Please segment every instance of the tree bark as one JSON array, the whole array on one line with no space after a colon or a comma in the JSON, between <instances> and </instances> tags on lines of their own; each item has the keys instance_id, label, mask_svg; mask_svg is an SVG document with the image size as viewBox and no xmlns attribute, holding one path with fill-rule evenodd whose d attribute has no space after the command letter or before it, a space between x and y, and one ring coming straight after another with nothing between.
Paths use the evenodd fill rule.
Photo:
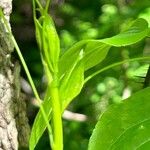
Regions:
<instances>
[{"instance_id":1,"label":"tree bark","mask_svg":"<svg viewBox=\"0 0 150 150\"><path fill-rule=\"evenodd\" d=\"M26 116L26 105L24 101L23 97L20 91L20 67L18 63L12 63L11 58L11 54L13 51L14 47L11 41L9 34L6 29L3 23L2 19L0 19L0 150L14 150L23 149L23 147L27 147L28 146L28 142L30 130L28 123L28 120ZM0 0L0 6L2 9L7 20L9 21L9 17L12 9L12 0Z\"/></svg>"}]
</instances>

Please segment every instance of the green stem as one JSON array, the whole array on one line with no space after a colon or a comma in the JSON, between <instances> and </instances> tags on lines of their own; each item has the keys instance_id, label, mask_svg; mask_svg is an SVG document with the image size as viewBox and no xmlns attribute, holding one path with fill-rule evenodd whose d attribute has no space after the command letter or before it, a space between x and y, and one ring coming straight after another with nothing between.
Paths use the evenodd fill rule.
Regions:
<instances>
[{"instance_id":1,"label":"green stem","mask_svg":"<svg viewBox=\"0 0 150 150\"><path fill-rule=\"evenodd\" d=\"M53 141L52 130L48 120L47 116L41 103L42 102L39 96L33 81L27 66L21 52L19 47L12 33L7 21L4 16L2 10L0 10L0 14L2 17L5 24L6 28L8 31L10 35L12 41L17 52L21 62L23 66L26 73L28 79L32 88L34 94L39 104L44 120L46 123L48 130L50 139L51 147L53 147Z\"/></svg>"},{"instance_id":2,"label":"green stem","mask_svg":"<svg viewBox=\"0 0 150 150\"><path fill-rule=\"evenodd\" d=\"M117 62L108 66L105 67L95 72L86 78L85 77L84 84L91 79L100 73L107 70L116 66L118 66L125 63L129 62L138 61L149 60L150 59L150 55L149 57L141 57L137 58L127 59L123 61Z\"/></svg>"},{"instance_id":3,"label":"green stem","mask_svg":"<svg viewBox=\"0 0 150 150\"><path fill-rule=\"evenodd\" d=\"M51 127L47 118L47 116L41 103L42 102L39 96L33 81L27 66L22 55L18 46L16 42L16 41L12 35L12 40L14 44L16 50L23 66L26 73L31 86L34 94L39 104L40 108L41 111L43 116L44 120L46 123L50 137L50 141L52 148L53 146L53 142L52 131Z\"/></svg>"},{"instance_id":4,"label":"green stem","mask_svg":"<svg viewBox=\"0 0 150 150\"><path fill-rule=\"evenodd\" d=\"M51 94L52 108L52 116L53 128L54 144L53 150L63 150L63 127L62 125L61 110L59 96L58 84L58 80L56 79L54 79L51 84L51 91L50 89Z\"/></svg>"}]
</instances>

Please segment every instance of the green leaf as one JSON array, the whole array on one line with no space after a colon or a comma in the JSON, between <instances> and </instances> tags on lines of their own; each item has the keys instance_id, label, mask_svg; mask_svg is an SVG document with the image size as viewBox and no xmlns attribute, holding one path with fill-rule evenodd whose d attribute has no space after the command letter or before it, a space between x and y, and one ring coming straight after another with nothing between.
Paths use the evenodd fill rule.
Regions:
<instances>
[{"instance_id":1,"label":"green leaf","mask_svg":"<svg viewBox=\"0 0 150 150\"><path fill-rule=\"evenodd\" d=\"M77 43L74 45L64 53L61 57L59 61L59 76L61 79L62 75L63 77L65 73L72 68L73 65L76 61L79 56L80 51L85 47L85 44L90 40L85 40L81 41Z\"/></svg>"},{"instance_id":2,"label":"green leaf","mask_svg":"<svg viewBox=\"0 0 150 150\"><path fill-rule=\"evenodd\" d=\"M96 65L102 61L106 56L110 47L110 46L103 43L99 40L84 40L77 43L71 48L64 53L60 59L59 64L59 75L60 77L64 75L68 70L70 70L74 63L77 59L81 50L83 50L84 54L83 59L82 57L83 61L85 70L86 70Z\"/></svg>"},{"instance_id":3,"label":"green leaf","mask_svg":"<svg viewBox=\"0 0 150 150\"><path fill-rule=\"evenodd\" d=\"M105 44L106 43L103 43L99 40L92 40L88 42L84 50L85 52L84 59L83 57L84 61L84 66L85 70L87 70L91 68L104 60L107 55L108 52L110 48L110 46Z\"/></svg>"},{"instance_id":4,"label":"green leaf","mask_svg":"<svg viewBox=\"0 0 150 150\"><path fill-rule=\"evenodd\" d=\"M82 53L82 49L78 57L78 58L73 65L69 71L67 71L65 75L62 79L60 83L59 94L60 92L60 97L62 104L62 113L64 110L73 98L79 94L83 86L84 80L84 68L82 58L84 54Z\"/></svg>"},{"instance_id":5,"label":"green leaf","mask_svg":"<svg viewBox=\"0 0 150 150\"><path fill-rule=\"evenodd\" d=\"M150 140L145 143L141 144L141 146L136 149L139 150L149 150L150 146Z\"/></svg>"},{"instance_id":6,"label":"green leaf","mask_svg":"<svg viewBox=\"0 0 150 150\"><path fill-rule=\"evenodd\" d=\"M59 68L60 88L59 86L60 97L62 104L62 112L72 100L73 98L79 94L83 86L84 74L84 72L104 60L111 46L123 46L133 44L137 42L143 38L149 33L146 21L142 19L138 19L125 31L111 38L104 39L100 40L87 40L81 41L76 44L62 55L59 61ZM32 131L30 141L30 150L33 150L43 133L46 128L46 124L41 114L40 110L35 120ZM51 115L51 104L49 100L47 99L43 104L44 109L48 116L48 117L50 121ZM80 57L81 52L83 53L82 57Z\"/></svg>"},{"instance_id":7,"label":"green leaf","mask_svg":"<svg viewBox=\"0 0 150 150\"><path fill-rule=\"evenodd\" d=\"M140 18L136 20L135 20L131 26L130 25L129 29L117 35L110 38L108 38L101 40L103 42L112 46L116 46L117 47L130 45L140 41L141 40L146 36L148 35L149 31L148 24L144 19Z\"/></svg>"},{"instance_id":8,"label":"green leaf","mask_svg":"<svg viewBox=\"0 0 150 150\"><path fill-rule=\"evenodd\" d=\"M71 75L73 76L73 78L68 80L68 75L69 77L71 72L72 74L72 68L74 64L78 63L77 61L81 51L82 50L84 54L82 58L83 66L84 70L82 71L85 71L93 67L104 60L111 46L123 46L133 44L144 38L148 33L148 26L147 22L143 19L138 19L132 23L128 29L121 33L113 37L99 40L87 40L81 41L76 44L62 55L59 62L59 76L61 79L60 95L62 95L61 99L63 104L64 109L75 96L79 94L83 85L81 78L83 75L79 78L77 71ZM79 88L75 89L72 88L76 86ZM72 80L70 84L69 80ZM74 83L72 79L74 78ZM83 73L80 72L80 74L83 74ZM78 87L81 85L81 88ZM79 66L80 70L82 67L80 68ZM62 80L63 77L63 82Z\"/></svg>"},{"instance_id":9,"label":"green leaf","mask_svg":"<svg viewBox=\"0 0 150 150\"><path fill-rule=\"evenodd\" d=\"M88 150L127 150L140 149L144 149L141 147L145 147L150 144L149 142L150 136L150 115L149 117L150 111L150 105L149 101L150 93L150 87L145 89L144 89L134 94L130 97L119 104L115 104L110 106L107 111L102 114L94 130L90 139L89 146Z\"/></svg>"},{"instance_id":10,"label":"green leaf","mask_svg":"<svg viewBox=\"0 0 150 150\"><path fill-rule=\"evenodd\" d=\"M144 19L138 18L140 19L135 20L128 29L117 35L110 38L103 39L99 40L87 40L81 41L76 44L71 48L64 53L61 57L59 63L59 72L60 76L63 76L67 70L69 70L76 60L81 50L81 48L84 52L84 58L83 56L84 66L85 70L87 70L104 60L111 46L115 46L118 47L130 45L135 43L141 40L148 35L149 31L148 25L146 21Z\"/></svg>"},{"instance_id":11,"label":"green leaf","mask_svg":"<svg viewBox=\"0 0 150 150\"><path fill-rule=\"evenodd\" d=\"M61 83L62 81L60 88L60 93L61 93L60 97L62 101L62 113L64 110L73 98L78 94L79 94L83 86L84 76L84 69L82 63L81 58L80 56L77 62L76 60L76 62L70 71L63 77ZM44 132L46 128L46 124L44 120L40 109L36 117L32 128L29 145L30 145L30 150L33 150L38 142L40 138ZM48 87L46 94L45 99L43 103L44 104L42 104L46 114L47 114L48 120L52 119L51 118L51 110L52 112L51 106L51 102L49 98L48 100L49 94L49 89Z\"/></svg>"},{"instance_id":12,"label":"green leaf","mask_svg":"<svg viewBox=\"0 0 150 150\"><path fill-rule=\"evenodd\" d=\"M149 27L149 31L147 36L150 37L150 29Z\"/></svg>"},{"instance_id":13,"label":"green leaf","mask_svg":"<svg viewBox=\"0 0 150 150\"><path fill-rule=\"evenodd\" d=\"M43 46L41 52L42 50L44 57L45 55L45 60L49 66L49 69L52 65L52 71L54 68L54 70L56 69L57 71L57 64L59 59L60 47L60 43L59 38L52 19L51 16L46 13L45 13L43 17L42 15L42 25L41 23L42 29L42 34Z\"/></svg>"},{"instance_id":14,"label":"green leaf","mask_svg":"<svg viewBox=\"0 0 150 150\"><path fill-rule=\"evenodd\" d=\"M40 109L38 113L39 114L37 114L32 127L30 138L29 142L29 146L30 150L34 150L34 149L38 142L44 132L46 128L46 123L42 115L42 113ZM51 114L52 110L51 107L51 103L50 98L46 98L49 96L47 95L46 95L46 97L42 104L46 115L47 115L48 120L52 119L51 118ZM49 92L48 90L47 94L48 92Z\"/></svg>"}]
</instances>

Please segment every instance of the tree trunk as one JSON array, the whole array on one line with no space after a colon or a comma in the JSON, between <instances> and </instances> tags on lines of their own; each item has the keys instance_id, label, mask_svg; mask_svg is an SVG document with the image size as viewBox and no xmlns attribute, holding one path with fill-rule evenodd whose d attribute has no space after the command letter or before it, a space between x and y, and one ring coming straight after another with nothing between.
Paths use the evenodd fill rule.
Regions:
<instances>
[{"instance_id":1,"label":"tree trunk","mask_svg":"<svg viewBox=\"0 0 150 150\"><path fill-rule=\"evenodd\" d=\"M20 91L20 67L18 63L14 63L14 65L11 61L11 54L14 48L14 47L11 41L9 34L4 26L2 19L0 17L0 150L14 150L23 149L23 147L27 147L28 145L29 134L30 128L29 130L28 120L26 116L26 105L24 101L23 97ZM0 6L3 10L5 16L8 21L9 21L9 16L11 12L12 6L12 0L0 0Z\"/></svg>"}]
</instances>

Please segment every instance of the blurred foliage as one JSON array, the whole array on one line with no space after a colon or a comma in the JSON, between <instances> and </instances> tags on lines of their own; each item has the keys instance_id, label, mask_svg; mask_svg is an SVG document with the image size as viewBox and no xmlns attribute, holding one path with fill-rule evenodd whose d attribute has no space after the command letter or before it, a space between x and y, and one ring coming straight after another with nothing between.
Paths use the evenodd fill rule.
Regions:
<instances>
[{"instance_id":1,"label":"blurred foliage","mask_svg":"<svg viewBox=\"0 0 150 150\"><path fill-rule=\"evenodd\" d=\"M108 37L114 35L120 31L123 31L131 22L133 20L139 17L145 18L149 23L150 27L150 0L92 0L82 0L78 1L74 0L67 0L63 3L59 3L55 0L52 1L51 11L60 37L62 53L69 47L76 42L83 39L89 39L93 38L96 39ZM134 63L127 63L121 66L116 67L102 73L87 83L81 93L69 107L68 109L74 112L82 113L88 116L88 120L85 122L79 122L64 120L64 150L86 150L89 138L100 113L107 109L108 106L113 103L119 103L121 99L130 95L130 93L142 88L143 77L145 74L148 66L143 65L146 63L132 62ZM35 40L33 20L32 19L32 9L31 0L13 0L13 12L11 18L12 30L18 42L36 84L42 95L44 88L44 76L39 53ZM128 47L116 48L111 48L111 49L107 57L108 61L103 63L90 70L87 74L97 68L103 67L114 62L125 59L150 54L150 40L143 40L142 42ZM46 132L36 149L48 149L48 140ZM22 75L25 79L27 77L22 69ZM33 112L33 116L28 119L33 119L35 114ZM17 56L14 52L14 55L17 59ZM33 120L29 121L33 123Z\"/></svg>"}]
</instances>

